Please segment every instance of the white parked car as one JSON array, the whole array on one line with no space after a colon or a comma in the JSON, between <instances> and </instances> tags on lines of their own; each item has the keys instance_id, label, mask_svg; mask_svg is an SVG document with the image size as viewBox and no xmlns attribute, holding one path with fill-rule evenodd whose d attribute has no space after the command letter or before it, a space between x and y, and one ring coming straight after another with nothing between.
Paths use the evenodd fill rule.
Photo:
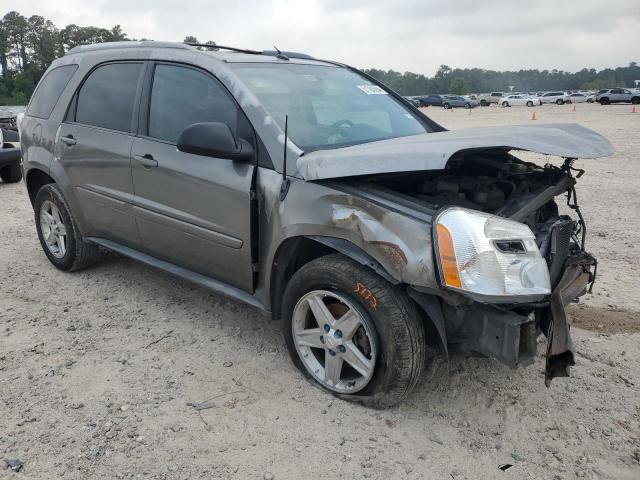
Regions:
<instances>
[{"instance_id":1,"label":"white parked car","mask_svg":"<svg viewBox=\"0 0 640 480\"><path fill-rule=\"evenodd\" d=\"M591 103L595 102L595 94L583 93L574 93L570 95L570 102L573 103Z\"/></svg>"},{"instance_id":2,"label":"white parked car","mask_svg":"<svg viewBox=\"0 0 640 480\"><path fill-rule=\"evenodd\" d=\"M531 107L541 105L541 102L539 98L523 94L513 94L502 97L501 102L502 107L518 106L526 106Z\"/></svg>"},{"instance_id":3,"label":"white parked car","mask_svg":"<svg viewBox=\"0 0 640 480\"><path fill-rule=\"evenodd\" d=\"M565 92L559 91L553 91L551 92L547 92L543 94L540 98L543 104L546 103L555 103L559 105L563 105L565 103L569 103L570 99L569 95Z\"/></svg>"}]
</instances>

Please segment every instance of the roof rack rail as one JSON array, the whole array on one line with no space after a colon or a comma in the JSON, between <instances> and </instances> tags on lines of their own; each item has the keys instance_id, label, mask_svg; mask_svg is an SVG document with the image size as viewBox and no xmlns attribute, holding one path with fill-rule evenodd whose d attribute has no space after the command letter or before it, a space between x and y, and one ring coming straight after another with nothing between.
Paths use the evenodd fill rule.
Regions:
<instances>
[{"instance_id":1,"label":"roof rack rail","mask_svg":"<svg viewBox=\"0 0 640 480\"><path fill-rule=\"evenodd\" d=\"M281 51L265 50L260 53L269 56L284 56L288 58L307 59L312 60L316 59L310 55L303 53L287 51Z\"/></svg>"},{"instance_id":2,"label":"roof rack rail","mask_svg":"<svg viewBox=\"0 0 640 480\"><path fill-rule=\"evenodd\" d=\"M186 43L186 45L196 47L200 47L213 49L226 50L233 51L241 53L254 54L258 55L263 53L262 52L254 50L247 49L243 49L235 47L226 46L214 44L190 43Z\"/></svg>"},{"instance_id":3,"label":"roof rack rail","mask_svg":"<svg viewBox=\"0 0 640 480\"><path fill-rule=\"evenodd\" d=\"M68 55L90 51L103 50L125 48L137 48L141 47L162 48L175 48L179 49L188 48L187 46L181 43L147 40L142 40L140 41L128 41L106 42L81 45L74 47L64 54Z\"/></svg>"},{"instance_id":4,"label":"roof rack rail","mask_svg":"<svg viewBox=\"0 0 640 480\"><path fill-rule=\"evenodd\" d=\"M260 55L273 56L278 57L279 55L291 58L315 60L315 58L310 55L304 53L284 51L266 50L260 51L220 45L214 44L192 43L186 43L186 45L197 47L232 51L242 53Z\"/></svg>"}]
</instances>

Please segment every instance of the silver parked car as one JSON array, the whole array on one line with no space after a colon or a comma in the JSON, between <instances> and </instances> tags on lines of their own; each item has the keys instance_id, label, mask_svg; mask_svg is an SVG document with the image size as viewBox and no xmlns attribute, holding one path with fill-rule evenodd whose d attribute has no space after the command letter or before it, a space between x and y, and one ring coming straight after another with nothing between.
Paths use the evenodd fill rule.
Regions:
<instances>
[{"instance_id":1,"label":"silver parked car","mask_svg":"<svg viewBox=\"0 0 640 480\"><path fill-rule=\"evenodd\" d=\"M566 103L570 103L570 96L566 92L558 91L552 92L547 92L541 95L540 98L542 104L549 103L555 103L559 105L562 105Z\"/></svg>"},{"instance_id":2,"label":"silver parked car","mask_svg":"<svg viewBox=\"0 0 640 480\"><path fill-rule=\"evenodd\" d=\"M596 97L596 100L603 105L607 105L611 103L627 103L640 104L640 94L636 91L623 88L614 88L612 89L607 89L599 91Z\"/></svg>"},{"instance_id":3,"label":"silver parked car","mask_svg":"<svg viewBox=\"0 0 640 480\"><path fill-rule=\"evenodd\" d=\"M468 109L473 108L479 106L479 102L477 100L461 96L453 95L442 95L442 104L443 108L447 109L456 108L464 108Z\"/></svg>"},{"instance_id":4,"label":"silver parked car","mask_svg":"<svg viewBox=\"0 0 640 480\"><path fill-rule=\"evenodd\" d=\"M334 395L378 408L401 401L418 382L430 348L446 354L484 355L513 367L533 364L539 335L548 336L546 381L567 375L575 354L563 306L585 293L594 282L595 260L585 249L585 227L575 196L574 160L612 155L611 145L597 133L576 125L507 126L447 131L385 86L352 67L296 53L242 50L218 46L210 52L182 44L142 41L76 47L52 64L36 89L21 124L21 145L26 186L34 209L37 234L45 255L56 268L72 272L98 261L101 248L117 252L249 304L281 321L290 357L303 374ZM512 156L512 149L566 157L563 166L537 166ZM576 218L560 214L555 198L567 194Z\"/></svg>"}]
</instances>

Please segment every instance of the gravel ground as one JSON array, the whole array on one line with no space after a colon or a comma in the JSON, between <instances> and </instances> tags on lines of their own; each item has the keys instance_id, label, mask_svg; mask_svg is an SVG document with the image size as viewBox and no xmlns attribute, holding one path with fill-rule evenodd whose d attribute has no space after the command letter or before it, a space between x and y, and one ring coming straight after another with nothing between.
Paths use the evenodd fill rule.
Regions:
<instances>
[{"instance_id":1,"label":"gravel ground","mask_svg":"<svg viewBox=\"0 0 640 480\"><path fill-rule=\"evenodd\" d=\"M577 324L590 330L574 328L578 359L570 379L556 379L548 391L543 384L543 356L527 369L511 370L487 359L432 358L419 387L404 403L390 410L375 411L334 399L307 383L289 362L278 325L250 308L121 257L109 254L95 267L69 275L53 269L41 251L24 185L0 185L0 478L52 479L127 478L158 479L224 478L243 479L354 478L471 479L640 479L640 344L638 279L638 226L640 167L638 163L640 114L632 115L630 106L578 105L575 113L569 105L536 107L538 122L578 122L605 134L618 150L614 158L577 163L588 170L579 183L579 196L590 230L588 246L601 262L595 293L570 311ZM531 109L490 107L471 111L428 108L427 113L451 129L472 126L530 123ZM25 464L19 474L4 468L2 460L20 459ZM212 408L198 411L186 404L212 399Z\"/></svg>"}]
</instances>

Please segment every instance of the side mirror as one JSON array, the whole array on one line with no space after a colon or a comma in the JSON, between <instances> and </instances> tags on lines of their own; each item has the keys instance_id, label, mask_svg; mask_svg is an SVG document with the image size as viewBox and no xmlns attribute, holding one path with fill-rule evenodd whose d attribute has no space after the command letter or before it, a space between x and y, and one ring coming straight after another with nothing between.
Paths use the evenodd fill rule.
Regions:
<instances>
[{"instance_id":1,"label":"side mirror","mask_svg":"<svg viewBox=\"0 0 640 480\"><path fill-rule=\"evenodd\" d=\"M177 142L177 149L182 152L211 157L233 160L246 161L251 159L253 155L253 151L251 145L242 139L236 140L228 125L218 122L209 122L205 123L197 123L187 126L180 135Z\"/></svg>"}]
</instances>

